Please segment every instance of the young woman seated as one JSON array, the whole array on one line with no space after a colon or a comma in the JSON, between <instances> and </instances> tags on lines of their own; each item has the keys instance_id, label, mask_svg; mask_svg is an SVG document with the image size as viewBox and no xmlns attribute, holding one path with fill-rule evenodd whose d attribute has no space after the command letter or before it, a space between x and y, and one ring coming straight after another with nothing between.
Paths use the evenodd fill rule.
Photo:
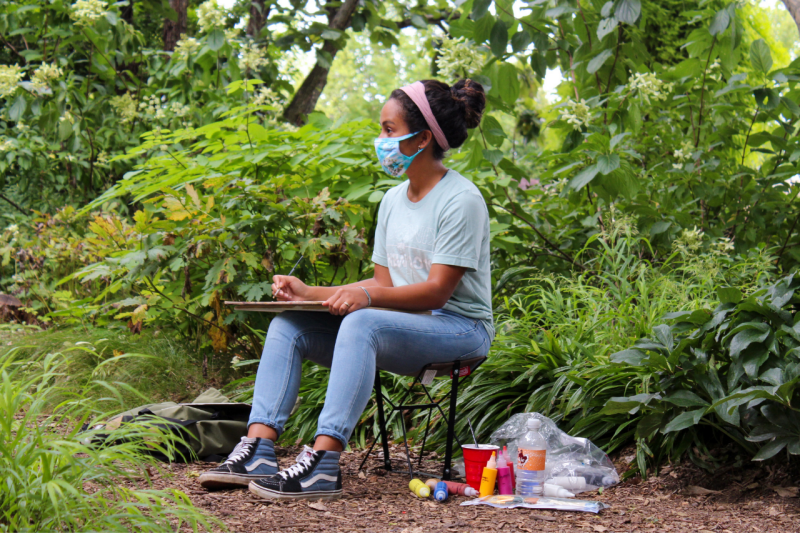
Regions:
<instances>
[{"instance_id":1,"label":"young woman seated","mask_svg":"<svg viewBox=\"0 0 800 533\"><path fill-rule=\"evenodd\" d=\"M408 179L387 192L380 205L372 259L374 263L374 278L339 287L310 287L294 276L275 276L272 288L277 299L285 301L324 301L330 312L283 312L271 321L257 374L249 431L224 463L200 476L200 483L207 488L246 486L261 497L280 499L335 499L343 494L339 457L370 398L377 369L412 376L428 364L487 355L494 335L491 304L489 219L485 201L474 183L443 164L444 153L465 143L468 128L478 127L485 105L484 88L467 78L452 86L428 79L393 91L380 114L381 134L375 141L377 157L384 170L395 178L407 173ZM279 471L274 448L298 396L304 358L330 368L330 379L313 446L306 446L293 467ZM433 312L417 314L376 309L372 307Z\"/></svg>"}]
</instances>

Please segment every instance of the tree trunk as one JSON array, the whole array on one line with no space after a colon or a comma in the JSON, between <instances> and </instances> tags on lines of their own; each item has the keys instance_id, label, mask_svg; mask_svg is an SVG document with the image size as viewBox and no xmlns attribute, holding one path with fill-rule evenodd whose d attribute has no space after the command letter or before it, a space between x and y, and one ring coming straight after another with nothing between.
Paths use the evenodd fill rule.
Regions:
<instances>
[{"instance_id":1,"label":"tree trunk","mask_svg":"<svg viewBox=\"0 0 800 533\"><path fill-rule=\"evenodd\" d=\"M329 68L323 67L318 60L315 65L302 84L285 110L283 116L285 120L298 126L305 124L307 115L312 112L327 82ZM350 25L352 16L358 4L358 0L345 0L329 22L329 28L340 31L344 31ZM339 49L333 40L325 40L321 51L329 53L332 61Z\"/></svg>"},{"instance_id":2,"label":"tree trunk","mask_svg":"<svg viewBox=\"0 0 800 533\"><path fill-rule=\"evenodd\" d=\"M271 6L265 6L265 0L252 0L250 7L250 15L246 31L247 35L257 39L267 20Z\"/></svg>"},{"instance_id":3,"label":"tree trunk","mask_svg":"<svg viewBox=\"0 0 800 533\"><path fill-rule=\"evenodd\" d=\"M795 22L798 28L798 32L800 33L800 0L782 0Z\"/></svg>"},{"instance_id":4,"label":"tree trunk","mask_svg":"<svg viewBox=\"0 0 800 533\"><path fill-rule=\"evenodd\" d=\"M167 18L164 23L163 33L164 51L174 51L175 46L181 35L186 33L187 29L187 10L188 0L170 0L170 7L177 13L177 20L173 21Z\"/></svg>"},{"instance_id":5,"label":"tree trunk","mask_svg":"<svg viewBox=\"0 0 800 533\"><path fill-rule=\"evenodd\" d=\"M121 18L127 23L133 26L134 4L134 0L129 0L128 4L121 8Z\"/></svg>"}]
</instances>

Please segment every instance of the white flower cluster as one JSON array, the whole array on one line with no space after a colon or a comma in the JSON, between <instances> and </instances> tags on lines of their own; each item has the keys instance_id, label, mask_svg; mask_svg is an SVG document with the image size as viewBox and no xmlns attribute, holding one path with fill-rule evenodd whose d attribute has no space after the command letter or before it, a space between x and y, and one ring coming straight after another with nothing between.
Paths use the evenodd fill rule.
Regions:
<instances>
[{"instance_id":1,"label":"white flower cluster","mask_svg":"<svg viewBox=\"0 0 800 533\"><path fill-rule=\"evenodd\" d=\"M9 151L14 148L14 144L12 140L10 139L6 139L2 141L0 141L0 152L4 152Z\"/></svg>"},{"instance_id":2,"label":"white flower cluster","mask_svg":"<svg viewBox=\"0 0 800 533\"><path fill-rule=\"evenodd\" d=\"M188 115L191 111L191 109L188 105L182 104L179 102L172 102L167 108L172 115L177 118L182 118Z\"/></svg>"},{"instance_id":3,"label":"white flower cluster","mask_svg":"<svg viewBox=\"0 0 800 533\"><path fill-rule=\"evenodd\" d=\"M99 166L108 167L109 165L108 156L107 152L103 151L102 151L96 156L95 163Z\"/></svg>"},{"instance_id":4,"label":"white flower cluster","mask_svg":"<svg viewBox=\"0 0 800 533\"><path fill-rule=\"evenodd\" d=\"M131 93L126 93L123 95L112 97L109 102L119 116L122 118L121 123L127 123L132 121L137 115L136 104L130 94Z\"/></svg>"},{"instance_id":5,"label":"white flower cluster","mask_svg":"<svg viewBox=\"0 0 800 533\"><path fill-rule=\"evenodd\" d=\"M50 82L59 78L63 75L63 70L54 63L50 64L42 63L34 72L31 78L31 84L33 88L38 91L47 88Z\"/></svg>"},{"instance_id":6,"label":"white flower cluster","mask_svg":"<svg viewBox=\"0 0 800 533\"><path fill-rule=\"evenodd\" d=\"M439 55L436 61L441 77L447 79L452 79L464 76L481 69L483 65L483 56L474 42L470 40L466 40L463 36L456 39L445 36L441 46L438 51Z\"/></svg>"},{"instance_id":7,"label":"white flower cluster","mask_svg":"<svg viewBox=\"0 0 800 533\"><path fill-rule=\"evenodd\" d=\"M253 71L257 70L261 67L266 65L270 62L264 57L264 50L253 43L247 43L241 47L240 53L239 66L242 71L253 70Z\"/></svg>"},{"instance_id":8,"label":"white flower cluster","mask_svg":"<svg viewBox=\"0 0 800 533\"><path fill-rule=\"evenodd\" d=\"M580 102L578 102L568 99L566 103L567 110L562 114L562 119L571 124L572 124L574 130L580 130L584 125L588 125L591 121L590 108L582 98Z\"/></svg>"},{"instance_id":9,"label":"white flower cluster","mask_svg":"<svg viewBox=\"0 0 800 533\"><path fill-rule=\"evenodd\" d=\"M683 163L691 158L694 150L694 147L691 142L687 140L682 143L682 147L674 152L674 156L678 161L679 163ZM677 168L682 168L682 165L674 167Z\"/></svg>"},{"instance_id":10,"label":"white flower cluster","mask_svg":"<svg viewBox=\"0 0 800 533\"><path fill-rule=\"evenodd\" d=\"M720 256L727 255L734 251L734 244L731 238L723 237L711 244L711 249L712 255L716 255Z\"/></svg>"},{"instance_id":11,"label":"white flower cluster","mask_svg":"<svg viewBox=\"0 0 800 533\"><path fill-rule=\"evenodd\" d=\"M267 87L260 87L256 92L252 101L253 105L265 105L277 107L280 101L280 95L271 89Z\"/></svg>"},{"instance_id":12,"label":"white flower cluster","mask_svg":"<svg viewBox=\"0 0 800 533\"><path fill-rule=\"evenodd\" d=\"M23 133L29 130L30 128L29 126L22 121L18 121L15 126L17 130L21 133Z\"/></svg>"},{"instance_id":13,"label":"white flower cluster","mask_svg":"<svg viewBox=\"0 0 800 533\"><path fill-rule=\"evenodd\" d=\"M70 15L77 25L91 25L105 14L107 3L101 0L77 0L72 6L72 11Z\"/></svg>"},{"instance_id":14,"label":"white flower cluster","mask_svg":"<svg viewBox=\"0 0 800 533\"><path fill-rule=\"evenodd\" d=\"M174 57L181 58L187 58L195 54L199 49L201 45L197 38L187 37L184 33L176 44L174 52Z\"/></svg>"},{"instance_id":15,"label":"white flower cluster","mask_svg":"<svg viewBox=\"0 0 800 533\"><path fill-rule=\"evenodd\" d=\"M197 8L198 24L202 33L208 33L218 28L224 27L226 20L226 11L218 5L216 0L208 0Z\"/></svg>"},{"instance_id":16,"label":"white flower cluster","mask_svg":"<svg viewBox=\"0 0 800 533\"><path fill-rule=\"evenodd\" d=\"M18 225L14 224L13 224L9 226L8 226L5 231L9 232L15 235L19 233L19 229Z\"/></svg>"},{"instance_id":17,"label":"white flower cluster","mask_svg":"<svg viewBox=\"0 0 800 533\"><path fill-rule=\"evenodd\" d=\"M23 75L22 69L17 65L0 65L0 98L11 96L16 90L18 86L18 82L22 79Z\"/></svg>"},{"instance_id":18,"label":"white flower cluster","mask_svg":"<svg viewBox=\"0 0 800 533\"><path fill-rule=\"evenodd\" d=\"M695 226L692 230L684 229L681 233L672 243L673 250L685 256L691 256L697 254L701 247L702 247L704 232Z\"/></svg>"},{"instance_id":19,"label":"white flower cluster","mask_svg":"<svg viewBox=\"0 0 800 533\"><path fill-rule=\"evenodd\" d=\"M148 97L144 97L143 101L139 105L139 110L149 119L161 120L167 117L165 108L163 106L161 97L154 95Z\"/></svg>"},{"instance_id":20,"label":"white flower cluster","mask_svg":"<svg viewBox=\"0 0 800 533\"><path fill-rule=\"evenodd\" d=\"M655 100L666 100L668 94L672 92L674 88L674 84L670 83L665 83L659 79L652 73L635 73L633 78L629 83L630 90L636 90L643 100L649 104L651 98Z\"/></svg>"}]
</instances>

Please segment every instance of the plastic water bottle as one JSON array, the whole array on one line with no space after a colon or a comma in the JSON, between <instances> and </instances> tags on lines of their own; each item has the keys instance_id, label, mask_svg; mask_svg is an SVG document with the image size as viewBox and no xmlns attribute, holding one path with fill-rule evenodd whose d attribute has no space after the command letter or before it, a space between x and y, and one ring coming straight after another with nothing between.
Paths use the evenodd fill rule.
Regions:
<instances>
[{"instance_id":1,"label":"plastic water bottle","mask_svg":"<svg viewBox=\"0 0 800 533\"><path fill-rule=\"evenodd\" d=\"M545 466L547 449L546 442L540 431L542 421L532 418L527 421L528 432L517 441L518 456L515 468L516 480L516 494L522 496L542 496L545 479Z\"/></svg>"}]
</instances>

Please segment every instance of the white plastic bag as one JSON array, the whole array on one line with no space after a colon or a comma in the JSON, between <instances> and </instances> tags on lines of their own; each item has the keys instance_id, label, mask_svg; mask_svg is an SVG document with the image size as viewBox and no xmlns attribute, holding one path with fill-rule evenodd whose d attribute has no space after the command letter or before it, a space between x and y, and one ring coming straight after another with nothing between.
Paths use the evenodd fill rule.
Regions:
<instances>
[{"instance_id":1,"label":"white plastic bag","mask_svg":"<svg viewBox=\"0 0 800 533\"><path fill-rule=\"evenodd\" d=\"M531 417L541 420L541 433L546 440L548 448L546 460L546 482L559 478L584 478L585 484L582 489L574 484L570 487L564 487L574 493L595 490L602 487L606 488L619 483L619 476L613 464L606 453L585 438L573 437L559 429L551 419L538 413L520 413L513 416L491 435L490 443L501 447L507 446L510 457L515 460L517 453L516 441L527 432L527 422Z\"/></svg>"}]
</instances>

